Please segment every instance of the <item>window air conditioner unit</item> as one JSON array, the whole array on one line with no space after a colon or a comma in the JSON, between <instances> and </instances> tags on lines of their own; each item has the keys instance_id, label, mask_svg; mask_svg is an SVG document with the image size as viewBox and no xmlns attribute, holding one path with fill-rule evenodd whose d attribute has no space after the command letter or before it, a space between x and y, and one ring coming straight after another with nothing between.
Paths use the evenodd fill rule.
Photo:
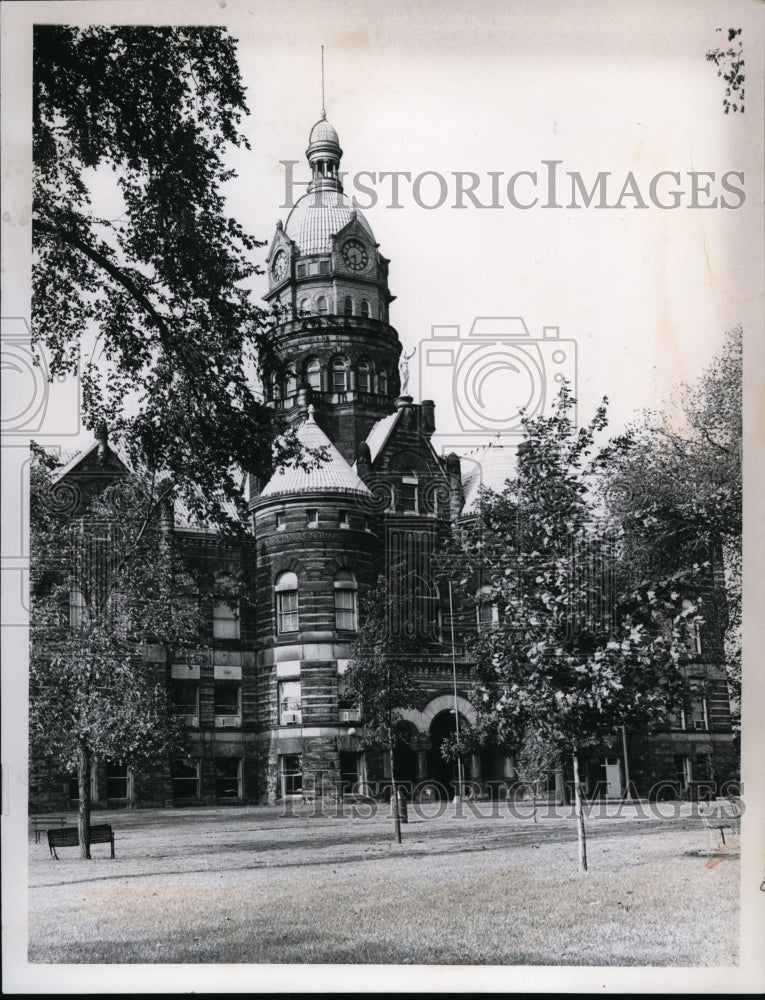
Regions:
<instances>
[{"instance_id":1,"label":"window air conditioner unit","mask_svg":"<svg viewBox=\"0 0 765 1000\"><path fill-rule=\"evenodd\" d=\"M339 712L339 722L358 722L360 717L359 709L341 709Z\"/></svg>"},{"instance_id":2,"label":"window air conditioner unit","mask_svg":"<svg viewBox=\"0 0 765 1000\"><path fill-rule=\"evenodd\" d=\"M240 717L236 715L229 715L225 716L215 716L215 723L216 727L224 728L237 727L240 725Z\"/></svg>"},{"instance_id":3,"label":"window air conditioner unit","mask_svg":"<svg viewBox=\"0 0 765 1000\"><path fill-rule=\"evenodd\" d=\"M301 713L297 712L283 712L282 715L282 724L296 724L301 722Z\"/></svg>"}]
</instances>

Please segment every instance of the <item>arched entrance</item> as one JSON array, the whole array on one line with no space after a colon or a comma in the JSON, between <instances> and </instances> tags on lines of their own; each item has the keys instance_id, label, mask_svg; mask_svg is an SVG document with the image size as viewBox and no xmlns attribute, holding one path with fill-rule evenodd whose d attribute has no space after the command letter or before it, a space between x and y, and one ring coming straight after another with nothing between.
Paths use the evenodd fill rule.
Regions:
<instances>
[{"instance_id":1,"label":"arched entrance","mask_svg":"<svg viewBox=\"0 0 765 1000\"><path fill-rule=\"evenodd\" d=\"M438 783L443 788L450 799L454 797L458 777L456 761L446 761L441 752L441 745L445 739L456 734L455 714L453 710L443 710L434 716L431 722L429 731L431 748L429 752L429 774L433 781ZM469 724L461 713L458 720L461 734L468 728ZM463 779L466 777L463 769ZM463 768L465 763L463 758Z\"/></svg>"}]
</instances>

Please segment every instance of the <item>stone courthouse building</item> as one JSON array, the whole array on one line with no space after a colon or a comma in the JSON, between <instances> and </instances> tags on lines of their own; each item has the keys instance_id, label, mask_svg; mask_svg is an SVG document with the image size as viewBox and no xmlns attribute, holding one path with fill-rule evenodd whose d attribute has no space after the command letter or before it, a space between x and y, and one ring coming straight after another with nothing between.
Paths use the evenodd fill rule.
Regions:
<instances>
[{"instance_id":1,"label":"stone courthouse building","mask_svg":"<svg viewBox=\"0 0 765 1000\"><path fill-rule=\"evenodd\" d=\"M132 774L121 764L97 761L92 778L93 801L104 806L278 802L289 798L377 790L388 776L385 759L363 748L364 719L344 691L344 677L359 624L360 599L382 573L397 572L406 590L406 619L397 625L418 640L411 665L421 693L417 710L407 711L408 740L397 752L398 780L449 786L456 774L439 753L440 742L455 729L455 709L464 728L475 718L469 701L470 667L462 639L492 615L492 609L463 594L456 609L433 576L432 557L462 519L474 515L480 484L499 487L511 470L508 453L496 447L465 457L439 455L432 443L436 421L434 402L411 398L401 342L390 321L389 262L380 251L369 222L344 194L338 172L342 154L336 130L323 118L311 129L307 154L313 180L284 223L277 223L267 262L269 285L265 298L282 319L275 339L283 368L268 388L270 404L308 447L325 449L328 460L307 470L295 465L277 471L267 482L249 484L250 523L245 541L227 546L212 532L193 525L177 510L170 530L176 550L195 565L208 567L224 591L226 578L244 578L249 596L237 610L214 589L207 597L206 655L200 663L164 662L159 651L149 652L166 675L175 711L184 717L194 763L158 760L152 773ZM662 778L684 789L697 780L723 781L736 773L720 629L704 627L694 639L685 666L689 681L685 711L663 730L650 735L630 733L613 745L593 749L586 771L590 792L599 784L612 797L622 794L627 771L640 792ZM32 809L73 807L77 783L35 761L30 797ZM516 780L512 761L496 753L466 758L464 776L490 795ZM59 480L126 474L125 466L103 439L59 472ZM457 621L456 645L451 642L451 620Z\"/></svg>"}]
</instances>

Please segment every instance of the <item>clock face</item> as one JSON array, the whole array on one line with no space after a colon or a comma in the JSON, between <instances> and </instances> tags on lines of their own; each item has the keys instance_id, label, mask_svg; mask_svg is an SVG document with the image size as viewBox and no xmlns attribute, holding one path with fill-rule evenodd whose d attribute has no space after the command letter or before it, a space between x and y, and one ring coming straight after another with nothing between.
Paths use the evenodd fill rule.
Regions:
<instances>
[{"instance_id":1,"label":"clock face","mask_svg":"<svg viewBox=\"0 0 765 1000\"><path fill-rule=\"evenodd\" d=\"M357 239L350 239L342 246L342 257L344 262L350 269L358 271L366 267L369 260L367 250L363 243Z\"/></svg>"},{"instance_id":2,"label":"clock face","mask_svg":"<svg viewBox=\"0 0 765 1000\"><path fill-rule=\"evenodd\" d=\"M278 281L282 280L285 276L287 271L287 256L284 250L280 250L274 259L272 266L272 273L275 279Z\"/></svg>"}]
</instances>

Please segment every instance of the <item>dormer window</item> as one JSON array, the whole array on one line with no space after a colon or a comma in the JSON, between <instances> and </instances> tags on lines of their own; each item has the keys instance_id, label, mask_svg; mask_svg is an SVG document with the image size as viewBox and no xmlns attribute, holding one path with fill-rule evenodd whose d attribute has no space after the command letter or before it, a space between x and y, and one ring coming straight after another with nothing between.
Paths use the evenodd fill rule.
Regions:
<instances>
[{"instance_id":1,"label":"dormer window","mask_svg":"<svg viewBox=\"0 0 765 1000\"><path fill-rule=\"evenodd\" d=\"M403 477L399 489L399 498L398 507L399 511L417 513L418 511L418 479L415 477Z\"/></svg>"}]
</instances>

